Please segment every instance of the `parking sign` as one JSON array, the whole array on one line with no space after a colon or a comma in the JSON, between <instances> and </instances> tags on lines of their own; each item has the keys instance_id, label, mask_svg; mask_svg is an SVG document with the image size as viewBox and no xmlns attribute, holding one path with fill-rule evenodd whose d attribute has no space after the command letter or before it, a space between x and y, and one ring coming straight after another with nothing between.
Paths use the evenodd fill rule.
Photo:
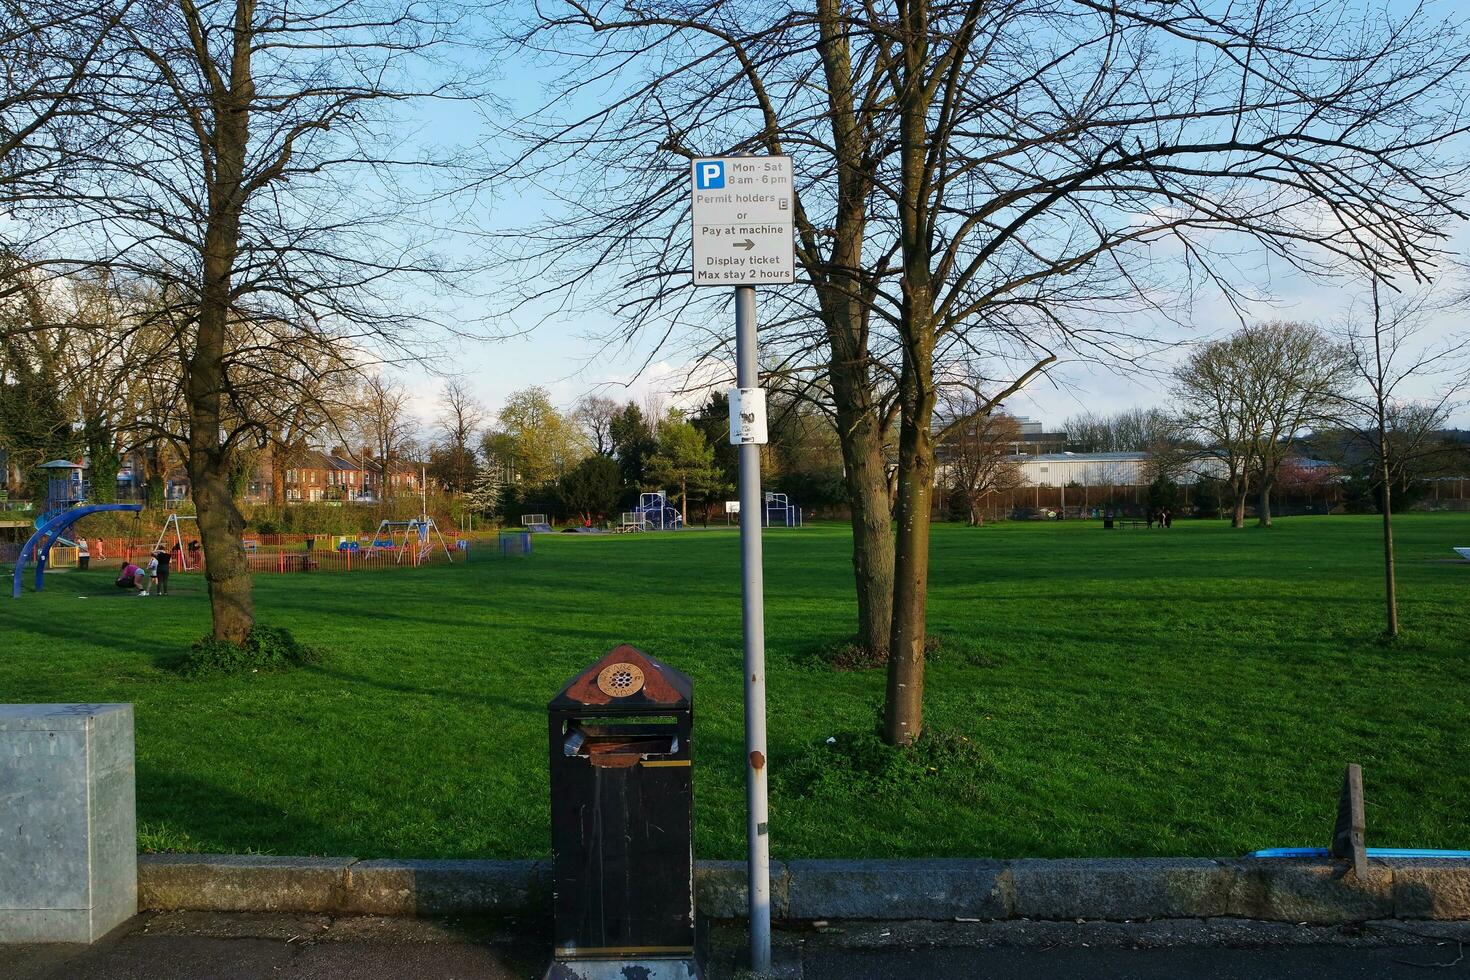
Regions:
<instances>
[{"instance_id":1,"label":"parking sign","mask_svg":"<svg viewBox=\"0 0 1470 980\"><path fill-rule=\"evenodd\" d=\"M724 185L724 163L720 160L713 160L699 163L696 168L696 187L701 190L714 189L722 189Z\"/></svg>"},{"instance_id":2,"label":"parking sign","mask_svg":"<svg viewBox=\"0 0 1470 980\"><path fill-rule=\"evenodd\" d=\"M694 281L696 286L745 286L783 284L795 282L793 191L794 186L791 159L785 156L739 157L696 159L691 163Z\"/></svg>"}]
</instances>

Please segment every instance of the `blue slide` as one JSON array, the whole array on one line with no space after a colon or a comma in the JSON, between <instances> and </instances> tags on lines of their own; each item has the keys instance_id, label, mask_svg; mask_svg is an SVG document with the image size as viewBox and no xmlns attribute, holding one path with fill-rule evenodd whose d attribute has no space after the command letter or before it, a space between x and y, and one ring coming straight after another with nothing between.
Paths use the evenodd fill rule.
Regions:
<instances>
[{"instance_id":1,"label":"blue slide","mask_svg":"<svg viewBox=\"0 0 1470 980\"><path fill-rule=\"evenodd\" d=\"M54 515L44 515L37 519L38 529L25 543L15 563L13 577L13 598L20 598L22 587L24 566L28 555L34 556L36 566L34 582L34 589L38 592L43 590L43 577L51 546L62 539L59 535L79 519L93 513L116 511L141 512L142 504L96 504L77 507Z\"/></svg>"}]
</instances>

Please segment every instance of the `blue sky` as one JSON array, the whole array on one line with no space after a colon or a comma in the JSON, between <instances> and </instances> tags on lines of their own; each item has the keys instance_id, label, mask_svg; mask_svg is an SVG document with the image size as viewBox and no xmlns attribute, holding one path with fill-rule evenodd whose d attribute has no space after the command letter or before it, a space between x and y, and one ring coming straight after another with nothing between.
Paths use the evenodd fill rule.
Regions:
<instances>
[{"instance_id":1,"label":"blue sky","mask_svg":"<svg viewBox=\"0 0 1470 980\"><path fill-rule=\"evenodd\" d=\"M686 382L689 366L681 360L681 347L657 350L644 343L609 352L585 338L611 329L611 317L549 315L545 303L498 320L493 327L509 339L494 341L450 341L431 367L406 366L392 369L414 392L416 409L425 422L434 416L433 401L441 380L434 370L461 373L481 401L495 410L513 390L534 384L548 388L557 402L566 406L591 389L613 397L643 400L650 395L670 395ZM1150 371L1064 363L1008 403L1012 411L1055 425L1082 411L1109 412L1140 405L1160 405L1167 400L1160 374L1187 352L1183 347L1149 362ZM1274 298L1254 311L1257 319L1302 319L1329 325L1364 297L1352 282L1315 282L1261 255L1238 264L1254 267L1251 284ZM490 194L480 201L476 219L492 229L510 229L539 219L558 188L558 175L548 174L547 197L518 188L514 196ZM548 68L530 62L502 64L498 95L514 110L527 110L544 99ZM1165 339L1185 344L1221 335L1239 324L1232 310L1218 298L1195 308L1189 328L1164 330ZM478 123L470 106L441 106L418 121L424 133L454 131L468 134ZM1442 337L1465 333L1468 324L1464 305L1438 314L1432 334ZM1470 293L1470 284L1447 271L1433 293L1442 298ZM490 297L511 284L492 271L473 287L475 292ZM1456 228L1449 250L1462 257L1470 253L1470 225ZM465 320L487 315L491 303L472 301L460 305ZM1470 426L1470 415L1462 409L1455 420Z\"/></svg>"},{"instance_id":2,"label":"blue sky","mask_svg":"<svg viewBox=\"0 0 1470 980\"><path fill-rule=\"evenodd\" d=\"M452 343L445 357L435 359L435 368L461 371L478 398L493 410L514 390L533 384L546 387L559 404L570 405L580 395L593 389L612 398L641 400L658 395L671 402L690 374L677 349L661 351L646 343L611 353L587 341L587 336L611 327L610 317L601 323L581 317L538 321L539 315L527 310L499 324L507 332L535 325L533 332L499 341L459 341ZM1063 364L1008 402L1012 411L1055 425L1083 411L1110 412L1137 406L1161 405L1168 400L1161 374L1187 353L1188 344L1227 334L1239 324L1234 311L1221 299L1197 307L1191 327L1168 331L1168 338L1184 345L1149 362L1149 370L1076 363ZM1263 275L1268 275L1274 302L1259 307L1257 319L1300 319L1328 325L1367 299L1365 292L1342 282L1317 283L1290 269L1279 268L1261 258ZM443 382L433 371L404 368L400 376L413 389L418 412L425 420L432 419L434 394ZM1469 306L1463 303L1436 315L1425 337L1446 338L1465 335L1470 328ZM1470 283L1449 271L1432 289L1433 295L1446 298L1465 295ZM1452 249L1461 256L1470 254L1470 225L1459 228ZM513 223L528 203L521 202L500 216ZM1470 428L1470 412L1461 407L1454 421ZM1433 393L1424 388L1415 394L1427 396Z\"/></svg>"}]
</instances>

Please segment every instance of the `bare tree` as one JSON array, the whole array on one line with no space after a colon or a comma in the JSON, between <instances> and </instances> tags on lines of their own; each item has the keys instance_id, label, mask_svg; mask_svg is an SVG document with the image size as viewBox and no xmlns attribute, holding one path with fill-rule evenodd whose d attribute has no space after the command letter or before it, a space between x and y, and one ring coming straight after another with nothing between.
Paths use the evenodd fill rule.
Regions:
<instances>
[{"instance_id":1,"label":"bare tree","mask_svg":"<svg viewBox=\"0 0 1470 980\"><path fill-rule=\"evenodd\" d=\"M572 417L576 424L580 426L594 453L598 455L611 456L615 450L612 435L612 423L622 407L615 400L601 395L589 394L580 398L572 410Z\"/></svg>"},{"instance_id":2,"label":"bare tree","mask_svg":"<svg viewBox=\"0 0 1470 980\"><path fill-rule=\"evenodd\" d=\"M1201 456L1218 463L1223 469L1232 500L1232 527L1243 528L1254 450L1260 439L1261 423L1256 415L1257 403L1251 398L1245 359L1230 340L1210 342L1194 352L1175 370L1173 389L1187 431L1202 443Z\"/></svg>"},{"instance_id":3,"label":"bare tree","mask_svg":"<svg viewBox=\"0 0 1470 980\"><path fill-rule=\"evenodd\" d=\"M1257 420L1256 444L1254 448L1259 526L1271 526L1270 496L1281 465L1304 430L1325 421L1341 399L1349 366L1340 347L1314 325L1290 322L1273 322L1242 329L1235 337L1232 348L1246 365L1246 397L1254 402L1250 415Z\"/></svg>"},{"instance_id":4,"label":"bare tree","mask_svg":"<svg viewBox=\"0 0 1470 980\"><path fill-rule=\"evenodd\" d=\"M456 279L432 249L433 200L448 189L456 161L408 144L393 122L397 106L476 95L478 73L459 66L474 39L474 25L447 4L237 0L168 0L129 10L116 24L122 50L97 112L108 139L69 148L70 182L59 199L40 194L18 205L20 218L40 226L55 212L46 236L58 250L159 279L183 364L188 470L205 551L215 637L241 642L254 624L250 580L240 540L244 522L228 489L237 451L256 429L242 426L234 443L229 440L230 342L236 324L290 324L293 329L384 351L419 341L434 318L404 300L416 281L435 295L453 294ZM412 201L399 177L407 167L417 167L427 183Z\"/></svg>"},{"instance_id":5,"label":"bare tree","mask_svg":"<svg viewBox=\"0 0 1470 980\"><path fill-rule=\"evenodd\" d=\"M1341 348L1311 324L1274 322L1243 327L1227 338L1207 344L1175 371L1174 389L1188 429L1204 443L1195 455L1216 458L1224 467L1233 498L1232 525L1243 527L1246 500L1253 483L1258 494L1258 524L1270 526L1270 495L1280 467L1304 429L1325 421L1340 400L1347 366Z\"/></svg>"},{"instance_id":6,"label":"bare tree","mask_svg":"<svg viewBox=\"0 0 1470 980\"><path fill-rule=\"evenodd\" d=\"M352 427L359 369L348 348L320 329L292 330L289 324L270 322L234 323L225 374L229 380L229 412L235 419L233 430L253 429L256 454L270 458L271 501L278 507L286 504L286 470L301 463L314 442L343 441Z\"/></svg>"},{"instance_id":7,"label":"bare tree","mask_svg":"<svg viewBox=\"0 0 1470 980\"><path fill-rule=\"evenodd\" d=\"M1174 415L1162 409L1137 407L1110 415L1085 412L1067 419L1063 425L1068 445L1072 450L1082 452L1154 452L1158 447L1177 442L1180 436L1180 422Z\"/></svg>"},{"instance_id":8,"label":"bare tree","mask_svg":"<svg viewBox=\"0 0 1470 980\"><path fill-rule=\"evenodd\" d=\"M1220 11L1189 1L1164 7L895 0L875 5L820 4L811 12L763 2L731 3L693 10L566 3L543 23L549 48L571 35L577 59L556 87L568 110L586 85L632 78L608 111L577 114L561 126L539 114L525 146L539 168L580 155L595 163L598 204L571 209L526 238L527 260L553 272L554 288L585 282L599 264L632 270L619 285L624 309L637 322L709 321L686 292L685 159L697 151L791 151L802 178L795 224L806 289L767 292L768 321L795 336L826 341L826 373L846 447L868 426L871 459L880 463L886 420L877 392L896 390L900 420L886 739L907 743L922 732L924 623L938 369L948 357L975 356L1011 365L995 388L1025 377L1053 357L1114 359L1139 353L1138 317L1182 316L1200 286L1243 306L1253 298L1240 287L1230 257L1246 242L1314 274L1359 261L1361 241L1382 261L1425 276L1436 258L1435 237L1455 213L1460 169L1447 155L1464 121L1440 109L1461 99L1468 57L1459 24L1362 14L1347 0L1307 8L1285 0ZM848 480L873 470L848 452ZM849 482L855 508L877 508Z\"/></svg>"},{"instance_id":9,"label":"bare tree","mask_svg":"<svg viewBox=\"0 0 1470 980\"><path fill-rule=\"evenodd\" d=\"M80 426L91 482L91 498L104 503L115 498L116 480L124 455L136 448L140 441L164 435L156 426L161 421L172 432L167 423L179 417L172 407L178 392L177 360L170 338L152 322L149 285L127 276L113 276L105 269L54 278L47 283L56 311L55 331L62 337L58 349L61 368L58 381L74 422Z\"/></svg>"},{"instance_id":10,"label":"bare tree","mask_svg":"<svg viewBox=\"0 0 1470 980\"><path fill-rule=\"evenodd\" d=\"M365 449L372 458L363 460L364 466L377 472L379 480L379 498L385 501L392 496L395 475L406 458L413 452L416 421L409 412L409 395L404 385L380 373L365 377L357 398L357 429Z\"/></svg>"},{"instance_id":11,"label":"bare tree","mask_svg":"<svg viewBox=\"0 0 1470 980\"><path fill-rule=\"evenodd\" d=\"M108 127L98 124L98 106L107 94L123 50L118 24L132 6L132 0L56 0L42 4L23 0L0 0L0 116L0 209L9 212L19 204L58 200L58 187L66 181L74 153L96 151L108 141ZM27 229L10 226L0 241L7 251L15 250L17 231L22 237ZM19 283L0 281L0 292ZM14 273L13 264L0 273Z\"/></svg>"},{"instance_id":12,"label":"bare tree","mask_svg":"<svg viewBox=\"0 0 1470 980\"><path fill-rule=\"evenodd\" d=\"M982 505L988 495L1012 490L1022 485L1019 458L1012 453L1011 446L1020 438L1020 426L1014 417L998 412L966 413L970 421L950 431L941 443L952 489L965 498L968 508L968 525L977 526L984 524ZM969 406L956 406L962 413Z\"/></svg>"},{"instance_id":13,"label":"bare tree","mask_svg":"<svg viewBox=\"0 0 1470 980\"><path fill-rule=\"evenodd\" d=\"M793 155L798 161L794 216L803 290L765 292L763 370L769 387L819 388L830 399L844 459L843 474L852 514L859 643L879 658L887 654L893 591L893 544L883 443L892 406L880 359L871 350L874 305L885 301L878 284L892 272L892 242L868 250L867 231L881 163L893 137L887 98L875 84L872 53L856 49L838 0L818 0L811 11L755 0L690 7L636 8L621 4L562 0L536 9L535 19L508 39L514 49L545 52L556 73L551 100L504 134L517 151L504 172L537 186L546 170L575 162L578 172L592 176L579 200L529 227L513 229L507 239L525 287L516 301L527 304L546 302L610 306L623 316L621 341L649 327L667 336L669 322L688 331L697 363L732 363L730 336L707 325L728 319L728 294L690 292L687 192L688 160L705 153L746 151ZM588 112L563 112L585 87L627 78L627 89ZM596 282L595 271L613 264L630 271L620 282Z\"/></svg>"},{"instance_id":14,"label":"bare tree","mask_svg":"<svg viewBox=\"0 0 1470 980\"><path fill-rule=\"evenodd\" d=\"M1462 341L1453 338L1436 344L1423 337L1426 310L1423 298L1392 304L1382 303L1376 279L1371 282L1371 307L1367 318L1350 316L1340 325L1355 386L1342 398L1343 420L1351 434L1368 448L1381 510L1385 592L1386 636L1397 637L1400 631L1392 519L1393 487L1413 460L1423 455L1433 433L1442 426L1470 379ZM1430 384L1439 392L1427 399L1411 400L1403 389Z\"/></svg>"},{"instance_id":15,"label":"bare tree","mask_svg":"<svg viewBox=\"0 0 1470 980\"><path fill-rule=\"evenodd\" d=\"M447 481L452 492L459 494L471 490L475 470L474 447L477 432L484 426L488 411L470 392L463 379L456 377L448 380L440 391L438 423L442 447L447 456L448 464Z\"/></svg>"},{"instance_id":16,"label":"bare tree","mask_svg":"<svg viewBox=\"0 0 1470 980\"><path fill-rule=\"evenodd\" d=\"M1358 13L1350 2L1331 3L1333 17L1286 0L1221 10L1192 2L1157 6L1077 5L977 4L954 0L895 0L892 9L855 8L853 26L876 48L899 131L891 198L902 276L901 314L895 326L903 354L895 607L885 737L903 743L920 733L929 500L933 469L934 354L946 336L1007 337L1019 362L1035 352L1116 347L1129 328L1115 316L1123 305L1163 306L1158 297L1188 290L1183 273L1197 272L1232 301L1243 298L1218 240L1250 241L1311 274L1362 262L1361 242L1387 266L1425 276L1438 255L1435 238L1455 215L1461 167L1449 158L1465 123L1438 110L1463 94L1468 56L1460 25ZM1159 262L1164 246L1175 250L1176 264ZM1343 21L1353 23L1352 42L1341 41Z\"/></svg>"}]
</instances>

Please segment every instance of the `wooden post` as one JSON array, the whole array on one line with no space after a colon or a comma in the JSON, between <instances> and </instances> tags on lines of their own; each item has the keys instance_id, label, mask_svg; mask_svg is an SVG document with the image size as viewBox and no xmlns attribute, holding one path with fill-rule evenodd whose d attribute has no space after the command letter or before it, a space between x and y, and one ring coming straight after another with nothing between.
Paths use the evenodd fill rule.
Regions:
<instances>
[{"instance_id":1,"label":"wooden post","mask_svg":"<svg viewBox=\"0 0 1470 980\"><path fill-rule=\"evenodd\" d=\"M1334 858L1352 860L1354 873L1359 881L1365 881L1368 873L1365 840L1365 812L1361 765L1354 763L1346 767L1329 855Z\"/></svg>"}]
</instances>

